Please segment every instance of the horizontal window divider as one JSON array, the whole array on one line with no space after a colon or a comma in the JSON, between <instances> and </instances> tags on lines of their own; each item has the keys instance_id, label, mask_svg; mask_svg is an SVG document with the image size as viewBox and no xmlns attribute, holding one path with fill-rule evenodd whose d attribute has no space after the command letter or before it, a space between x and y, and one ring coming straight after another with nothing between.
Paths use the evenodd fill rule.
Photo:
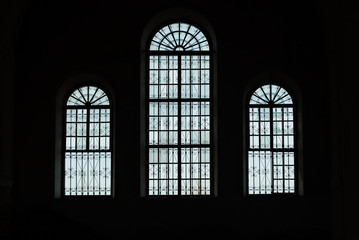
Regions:
<instances>
[{"instance_id":1,"label":"horizontal window divider","mask_svg":"<svg viewBox=\"0 0 359 240\"><path fill-rule=\"evenodd\" d=\"M190 145L148 145L148 148L208 148L212 147L212 145L198 144L199 145L190 144L192 145L188 144Z\"/></svg>"},{"instance_id":2,"label":"horizontal window divider","mask_svg":"<svg viewBox=\"0 0 359 240\"><path fill-rule=\"evenodd\" d=\"M112 152L112 149L107 149L109 150L65 150L65 152L79 153L82 152L80 153L95 152L104 152L104 153L108 152Z\"/></svg>"},{"instance_id":3,"label":"horizontal window divider","mask_svg":"<svg viewBox=\"0 0 359 240\"><path fill-rule=\"evenodd\" d=\"M165 98L167 99L151 99L147 100L148 104L150 102L211 102L211 98L202 98L194 99L196 98L184 99L171 99Z\"/></svg>"},{"instance_id":4,"label":"horizontal window divider","mask_svg":"<svg viewBox=\"0 0 359 240\"><path fill-rule=\"evenodd\" d=\"M296 150L293 148L281 148L275 149L267 148L269 149L257 148L249 148L249 151L264 151L279 152L293 152Z\"/></svg>"},{"instance_id":5,"label":"horizontal window divider","mask_svg":"<svg viewBox=\"0 0 359 240\"><path fill-rule=\"evenodd\" d=\"M292 104L251 104L250 103L249 108L267 108L272 107L274 108L289 107L293 108L295 106Z\"/></svg>"},{"instance_id":6,"label":"horizontal window divider","mask_svg":"<svg viewBox=\"0 0 359 240\"><path fill-rule=\"evenodd\" d=\"M111 106L109 105L89 105L91 106L83 105L68 105L67 104L66 109L111 109Z\"/></svg>"},{"instance_id":7,"label":"horizontal window divider","mask_svg":"<svg viewBox=\"0 0 359 240\"><path fill-rule=\"evenodd\" d=\"M170 56L187 55L195 56L198 55L210 55L214 53L214 51L155 51L151 50L153 51L144 51L144 53L149 55L152 56L161 56L166 55Z\"/></svg>"}]
</instances>

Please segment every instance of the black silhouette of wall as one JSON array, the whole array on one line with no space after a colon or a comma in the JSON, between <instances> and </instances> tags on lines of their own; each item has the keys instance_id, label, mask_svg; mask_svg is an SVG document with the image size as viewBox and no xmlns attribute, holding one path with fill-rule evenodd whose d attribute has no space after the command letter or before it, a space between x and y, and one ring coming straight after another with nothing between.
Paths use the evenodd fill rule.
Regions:
<instances>
[{"instance_id":1,"label":"black silhouette of wall","mask_svg":"<svg viewBox=\"0 0 359 240\"><path fill-rule=\"evenodd\" d=\"M355 174L356 164L354 152L358 128L354 122L356 110L354 88L350 81L356 81L357 28L358 20L353 7L344 1L339 5L323 1L194 1L135 1L131 2L113 1L4 1L2 11L3 18L1 48L1 152L0 170L1 190L1 239L64 239L68 238L93 239L116 239L138 237L155 237L161 239L194 239L214 236L241 239L355 239L355 223L350 220L357 212ZM182 198L147 199L141 196L140 156L141 54L140 50L142 33L147 23L161 12L171 8L188 9L207 19L215 31L217 44L217 111L218 196L210 199ZM67 80L76 74L90 74L103 77L111 88L115 102L115 196L111 199L67 199L55 197L56 104L58 92ZM243 196L243 95L252 79L269 73L281 73L291 79L298 87L302 96L303 168L303 196L263 196L250 198Z\"/></svg>"}]
</instances>

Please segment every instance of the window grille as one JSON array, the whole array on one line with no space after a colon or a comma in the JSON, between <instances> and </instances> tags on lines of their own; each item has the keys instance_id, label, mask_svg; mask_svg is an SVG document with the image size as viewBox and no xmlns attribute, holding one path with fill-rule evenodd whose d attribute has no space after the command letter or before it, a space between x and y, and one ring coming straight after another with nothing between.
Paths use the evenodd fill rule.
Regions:
<instances>
[{"instance_id":1,"label":"window grille","mask_svg":"<svg viewBox=\"0 0 359 240\"><path fill-rule=\"evenodd\" d=\"M65 111L66 126L65 127L65 138L63 182L63 193L65 196L104 195L111 195L111 173L112 169L111 134L111 114L110 103L108 97L102 89L94 86L84 86L75 90L68 98Z\"/></svg>"},{"instance_id":2,"label":"window grille","mask_svg":"<svg viewBox=\"0 0 359 240\"><path fill-rule=\"evenodd\" d=\"M147 195L211 195L212 188L211 175L213 169L212 158L213 150L212 115L211 70L211 54L208 41L203 33L195 26L185 23L174 23L161 28L153 37L149 47L148 58L147 101L148 128L147 133Z\"/></svg>"},{"instance_id":3,"label":"window grille","mask_svg":"<svg viewBox=\"0 0 359 240\"><path fill-rule=\"evenodd\" d=\"M269 84L259 87L250 98L248 116L249 121L248 134L248 157L247 161L248 173L248 194L265 194L292 193L296 192L296 173L295 164L296 160L295 133L295 110L292 99L289 93L281 87L276 85Z\"/></svg>"}]
</instances>

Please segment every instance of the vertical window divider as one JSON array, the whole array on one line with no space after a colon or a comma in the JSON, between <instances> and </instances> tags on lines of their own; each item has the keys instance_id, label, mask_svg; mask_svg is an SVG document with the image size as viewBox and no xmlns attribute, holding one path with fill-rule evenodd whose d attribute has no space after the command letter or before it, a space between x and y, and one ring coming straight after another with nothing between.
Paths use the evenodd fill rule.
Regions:
<instances>
[{"instance_id":1,"label":"vertical window divider","mask_svg":"<svg viewBox=\"0 0 359 240\"><path fill-rule=\"evenodd\" d=\"M177 175L178 181L178 194L182 196L182 144L181 140L182 134L182 67L183 55L177 55L178 61L177 59L178 79L178 95L177 99L178 107L178 154L178 177Z\"/></svg>"},{"instance_id":2,"label":"vertical window divider","mask_svg":"<svg viewBox=\"0 0 359 240\"><path fill-rule=\"evenodd\" d=\"M75 174L76 178L75 185L75 194L77 195L78 190L77 187L78 178L77 180L78 172L78 168L77 170L78 162L78 156L77 151L75 154L76 158L75 167L76 165L75 169L76 167ZM77 146L78 140L77 130L78 124L78 112L79 110L77 108L76 128L75 126L75 136L76 136L75 140L76 152L78 149L78 144Z\"/></svg>"},{"instance_id":3,"label":"vertical window divider","mask_svg":"<svg viewBox=\"0 0 359 240\"><path fill-rule=\"evenodd\" d=\"M269 118L270 136L270 153L271 171L271 192L274 192L274 155L274 149L273 144L274 140L273 129L274 125L273 116L273 104L271 101L269 109L270 110L269 114ZM271 91L270 92L271 94Z\"/></svg>"},{"instance_id":4,"label":"vertical window divider","mask_svg":"<svg viewBox=\"0 0 359 240\"><path fill-rule=\"evenodd\" d=\"M203 103L202 98L202 55L200 55L198 56L199 60L199 85L199 97L201 101L198 102L199 113L198 122L199 142L200 146L198 149L198 181L199 189L198 191L202 192L202 160L201 162L202 141L202 101Z\"/></svg>"},{"instance_id":5,"label":"vertical window divider","mask_svg":"<svg viewBox=\"0 0 359 240\"><path fill-rule=\"evenodd\" d=\"M193 178L193 158L192 160L193 152L192 142L193 140L193 117L194 103L192 99L193 93L192 89L193 83L193 71L192 67L193 63L193 57L191 54L190 58L190 62L189 66L190 70L189 86L190 85L189 89L190 93L189 96L189 100L191 105L190 110L190 123L189 128L190 126L189 133L189 156L190 164L189 162L190 173L189 171L190 176L189 176L191 180L190 181L190 194L194 193L193 192L193 181L191 181ZM187 166L189 164L186 164L186 168Z\"/></svg>"},{"instance_id":6,"label":"vertical window divider","mask_svg":"<svg viewBox=\"0 0 359 240\"><path fill-rule=\"evenodd\" d=\"M284 117L284 109L286 108L282 107L281 109L282 115L281 125L282 131L282 141L281 145L282 149L286 149L284 147L285 137L284 120L285 122ZM285 164L284 157L285 159L284 153L285 153L283 150L282 163L282 172L283 190L281 191L285 192Z\"/></svg>"}]
</instances>

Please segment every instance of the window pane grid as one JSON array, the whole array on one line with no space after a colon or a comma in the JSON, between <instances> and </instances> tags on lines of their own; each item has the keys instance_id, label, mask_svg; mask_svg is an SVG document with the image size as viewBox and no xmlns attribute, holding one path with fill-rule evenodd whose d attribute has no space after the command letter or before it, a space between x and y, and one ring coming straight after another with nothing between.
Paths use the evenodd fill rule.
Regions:
<instances>
[{"instance_id":1,"label":"window pane grid","mask_svg":"<svg viewBox=\"0 0 359 240\"><path fill-rule=\"evenodd\" d=\"M76 90L70 97L73 96L80 99L84 102L83 106L75 105L69 99L68 104L70 104L66 110L65 141L64 166L64 196L84 196L111 195L111 172L112 156L110 144L111 139L111 129L110 110L107 97L101 89L95 87L87 86Z\"/></svg>"},{"instance_id":2,"label":"window pane grid","mask_svg":"<svg viewBox=\"0 0 359 240\"><path fill-rule=\"evenodd\" d=\"M273 180L274 182L273 187L273 191L276 193L294 193L295 191L295 187L294 156L294 152L274 152L273 155Z\"/></svg>"},{"instance_id":3,"label":"window pane grid","mask_svg":"<svg viewBox=\"0 0 359 240\"><path fill-rule=\"evenodd\" d=\"M160 147L158 148L149 148L149 195L178 195L179 185L179 176L181 180L181 195L210 195L210 149L207 147L196 148L192 147L186 148L166 148ZM181 161L178 161L179 152L180 150ZM181 169L180 174L177 170Z\"/></svg>"},{"instance_id":4,"label":"window pane grid","mask_svg":"<svg viewBox=\"0 0 359 240\"><path fill-rule=\"evenodd\" d=\"M295 157L294 110L292 104L292 100L287 92L279 86L271 85L266 85L257 89L251 98L249 109L249 124L248 129L249 137L247 162L248 170L248 194L254 194L292 193L295 193Z\"/></svg>"},{"instance_id":5,"label":"window pane grid","mask_svg":"<svg viewBox=\"0 0 359 240\"><path fill-rule=\"evenodd\" d=\"M211 119L210 108L211 104L210 87L210 55L196 54L182 54L186 51L194 50L196 46L203 47L206 42L205 38L196 43L186 39L185 33L178 31L180 41L170 41L170 35L161 43L159 34L155 36L151 44L151 55L149 55L148 102L148 182L147 189L148 195L211 195L211 163L210 159L211 145ZM171 32L176 25L180 30L190 25L175 24L161 30ZM179 53L174 54L168 50L175 50Z\"/></svg>"},{"instance_id":6,"label":"window pane grid","mask_svg":"<svg viewBox=\"0 0 359 240\"><path fill-rule=\"evenodd\" d=\"M111 152L65 152L65 186L64 195L111 195Z\"/></svg>"},{"instance_id":7,"label":"window pane grid","mask_svg":"<svg viewBox=\"0 0 359 240\"><path fill-rule=\"evenodd\" d=\"M248 188L250 194L270 194L272 190L271 191L271 187L272 170L271 161L272 155L270 151L248 151L248 174L249 190Z\"/></svg>"}]
</instances>

